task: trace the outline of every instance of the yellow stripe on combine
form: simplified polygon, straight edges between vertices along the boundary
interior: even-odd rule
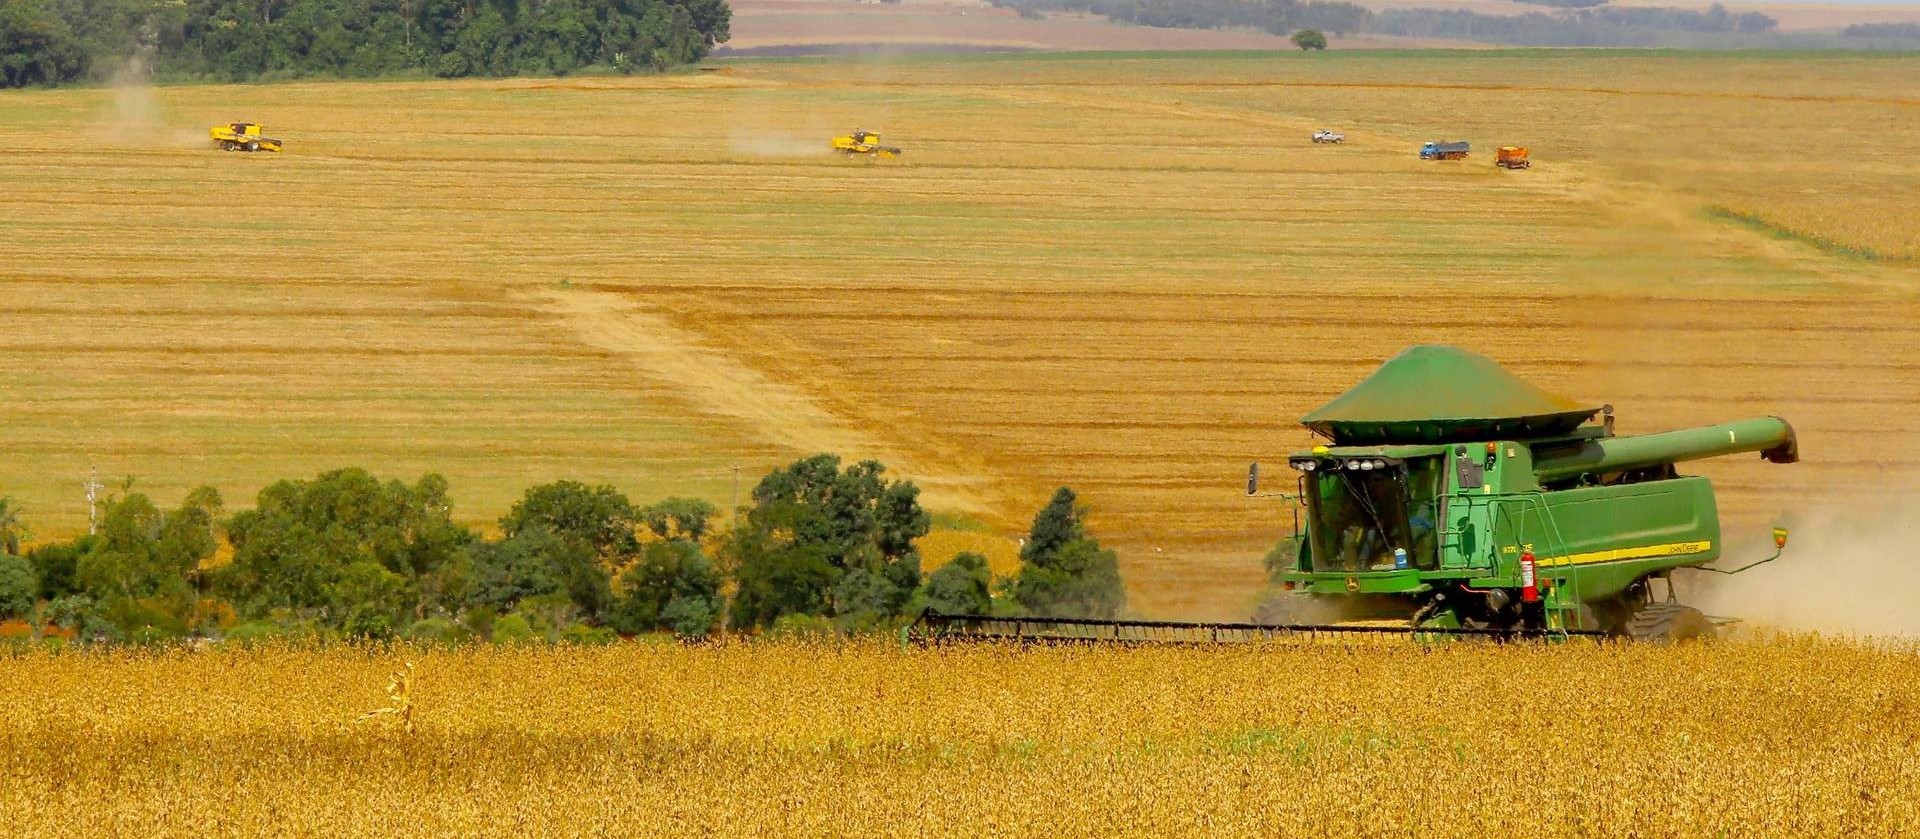
[[[1679,556],[1709,552],[1713,546],[1712,541],[1694,541],[1605,550],[1562,557],[1542,558],[1539,564],[1543,567],[1585,564],[1656,557]]]

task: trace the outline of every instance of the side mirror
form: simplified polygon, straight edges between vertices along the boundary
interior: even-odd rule
[[[1257,494],[1259,483],[1259,465],[1257,461],[1249,463],[1246,490],[1246,495],[1253,496]]]

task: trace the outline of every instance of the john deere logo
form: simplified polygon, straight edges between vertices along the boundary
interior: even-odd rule
[[[1349,576],[1345,582],[1346,589],[1350,592],[1357,592],[1359,588],[1359,583],[1356,577]]]

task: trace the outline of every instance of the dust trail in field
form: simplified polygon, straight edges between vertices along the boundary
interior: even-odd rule
[[[825,133],[809,136],[787,132],[736,130],[729,133],[728,148],[734,154],[752,157],[812,157],[826,155],[828,148]]]
[[[107,108],[95,119],[94,132],[110,137],[117,143],[128,145],[183,147],[195,145],[200,138],[195,132],[179,126],[169,125],[164,108],[155,96],[151,80],[153,47],[141,46],[115,68],[110,77],[111,100]]]
[[[897,475],[910,478],[926,489],[926,502],[942,509],[973,513],[991,512],[972,486],[979,479],[952,478],[854,426],[796,387],[769,377],[623,295],[582,289],[551,293],[544,297],[550,311],[560,315],[585,342],[625,357],[656,380],[670,384],[699,410],[747,422],[760,438],[803,455],[821,452],[836,453],[849,460],[871,458],[881,460]]]
[[[1914,592],[1920,589],[1920,495],[1909,491],[1876,510],[1829,505],[1794,521],[1790,543],[1782,559],[1736,576],[1700,580],[1699,606],[1708,613],[1739,617],[1748,622],[1769,627],[1854,634],[1920,636],[1920,609],[1914,609]],[[1720,564],[1735,567],[1765,554],[1761,545],[1739,546]]]

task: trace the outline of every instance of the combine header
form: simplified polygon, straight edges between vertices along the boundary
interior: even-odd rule
[[[1796,436],[1786,421],[1771,417],[1637,436],[1616,436],[1611,406],[1592,406],[1539,390],[1477,354],[1443,346],[1416,346],[1388,361],[1368,378],[1303,419],[1303,426],[1329,443],[1292,454],[1295,560],[1278,575],[1282,591],[1265,602],[1251,624],[1217,624],[1034,618],[981,618],[927,614],[915,627],[922,636],[1073,641],[1239,641],[1281,636],[1375,632],[1513,637],[1599,635],[1663,642],[1713,636],[1716,626],[1699,610],[1676,602],[1671,576],[1676,569],[1736,573],[1779,557],[1787,531],[1774,530],[1774,554],[1732,570],[1712,567],[1723,551],[1714,491],[1706,478],[1680,474],[1677,463],[1755,451],[1774,464],[1798,461]],[[1250,467],[1248,494],[1258,494],[1259,468]]]

